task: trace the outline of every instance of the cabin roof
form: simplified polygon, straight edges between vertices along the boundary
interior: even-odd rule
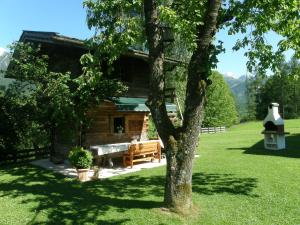
[[[121,97],[113,99],[114,104],[117,106],[117,111],[127,111],[146,112],[150,112],[149,108],[147,107],[145,103],[147,100],[147,98],[136,98],[124,97]],[[172,103],[166,103],[166,108],[168,112],[176,112],[176,105]]]
[[[56,32],[34,31],[32,31],[24,30],[19,40],[20,41],[22,42],[31,41],[43,43],[47,43],[59,45],[64,46],[73,47],[83,49],[87,49],[85,45],[83,40],[62,35]],[[124,54],[126,55],[146,60],[148,60],[149,56],[148,53],[141,51],[133,49],[128,49],[127,53]],[[175,65],[179,64],[184,62],[172,58],[166,57],[165,62]]]
[[[43,43],[57,44],[59,45],[70,46],[79,48],[86,49],[86,48],[83,41],[75,38],[67,37],[69,36],[60,35],[59,33],[55,32],[34,31],[30,31],[24,30],[19,40],[19,41],[24,42],[29,41],[33,41]]]

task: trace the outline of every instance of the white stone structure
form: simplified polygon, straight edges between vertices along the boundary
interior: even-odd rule
[[[263,122],[265,129],[262,133],[264,134],[264,145],[265,149],[276,150],[286,149],[285,140],[285,134],[288,134],[284,132],[284,121],[281,117],[279,113],[278,106],[280,105],[277,103],[271,103],[268,108],[268,114],[265,118]]]

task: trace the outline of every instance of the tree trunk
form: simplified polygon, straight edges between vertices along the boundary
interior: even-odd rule
[[[167,161],[167,166],[165,190],[164,201],[167,207],[176,212],[183,213],[188,213],[192,206],[192,173],[194,153],[198,142],[201,125],[203,108],[208,78],[210,71],[210,59],[211,43],[216,30],[218,12],[221,4],[221,0],[209,0],[207,4],[207,9],[204,20],[204,24],[198,27],[198,32],[197,47],[192,56],[188,69],[187,89],[186,94],[185,109],[182,127],[175,128],[168,117],[165,105],[164,92],[164,85],[163,62],[164,58],[163,49],[163,44],[158,17],[157,0],[144,0],[144,6],[146,29],[147,38],[149,46],[150,82],[150,94],[147,103],[151,111],[152,116],[158,132],[165,146]]]
[[[164,201],[167,207],[171,208],[173,211],[185,214],[188,213],[192,206],[192,174],[193,162],[195,147],[198,141],[198,138],[192,139],[187,139],[187,135],[182,133],[180,137],[176,140],[171,137],[166,148],[167,166],[166,179]]]

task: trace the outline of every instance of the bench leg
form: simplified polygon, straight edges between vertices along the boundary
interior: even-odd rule
[[[126,161],[126,156],[123,155],[123,166],[126,167],[127,166]]]
[[[130,165],[132,169],[133,167],[133,154],[130,154]]]
[[[158,155],[157,153],[158,157],[159,163],[161,162],[161,147],[159,143],[158,145]]]

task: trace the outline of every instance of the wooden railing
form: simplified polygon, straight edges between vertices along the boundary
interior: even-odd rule
[[[49,148],[39,148],[35,149],[29,149],[19,150],[15,152],[0,152],[0,165],[10,164],[17,163],[26,162],[38,159],[49,157],[50,152],[49,149]]]
[[[206,128],[201,128],[201,133],[214,133],[225,132],[226,130],[226,128],[224,127],[210,127]]]

